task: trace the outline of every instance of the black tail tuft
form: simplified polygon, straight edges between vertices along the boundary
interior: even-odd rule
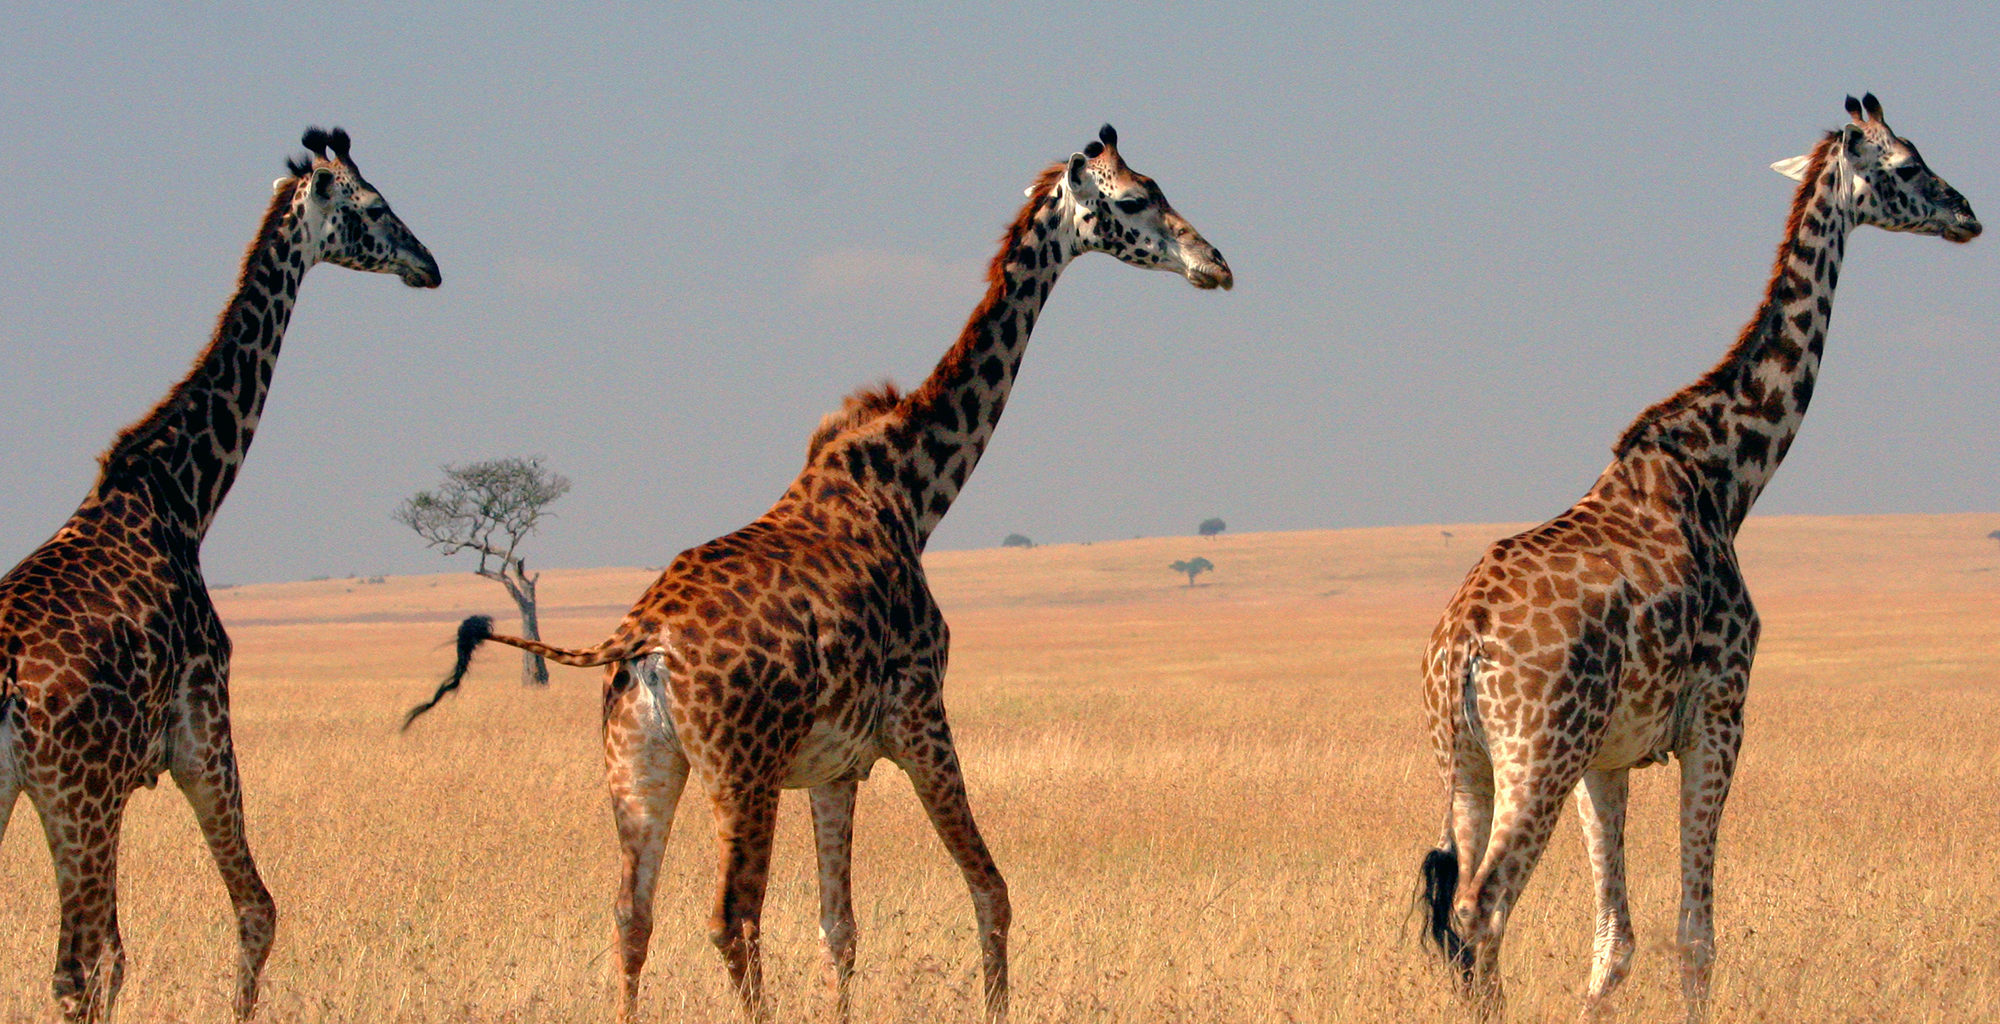
[[[416,719],[436,706],[445,696],[458,688],[468,668],[472,655],[479,645],[492,636],[492,620],[489,616],[477,615],[466,618],[460,625],[457,636],[457,656],[452,671],[439,686],[431,699],[411,709],[401,728],[405,732]]]
[[[1425,856],[1421,866],[1423,890],[1421,898],[1427,906],[1429,917],[1427,931],[1429,943],[1459,975],[1462,983],[1469,985],[1472,977],[1473,958],[1471,949],[1453,927],[1451,921],[1452,908],[1458,885],[1458,864],[1455,846],[1433,850]]]

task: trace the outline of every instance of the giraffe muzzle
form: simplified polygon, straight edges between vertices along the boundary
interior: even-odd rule
[[[441,283],[441,273],[436,262],[426,250],[403,258],[398,275],[407,286],[414,288],[438,288]]]

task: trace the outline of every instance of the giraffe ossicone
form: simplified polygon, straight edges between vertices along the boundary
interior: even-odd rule
[[[100,459],[100,474],[84,501],[55,535],[0,579],[0,835],[22,793],[37,810],[49,841],[62,914],[52,989],[67,1020],[96,1021],[110,1014],[122,981],[124,960],[116,907],[118,833],[129,794],[169,772],[189,800],[235,908],[239,946],[234,1010],[246,1018],[256,1005],[260,973],[274,937],[276,911],[247,847],[226,695],[230,644],[211,604],[200,568],[200,544],[241,467],[260,417],[281,343],[305,271],[319,261],[397,275],[412,286],[435,287],[441,279],[435,261],[348,158],[345,132],[306,132],[308,149],[337,141],[335,156],[289,162],[290,176],[280,179],[210,342],[184,378],[145,416],[121,432]]]
[[[1429,937],[1477,1008],[1491,1015],[1501,1006],[1498,954],[1508,917],[1574,790],[1595,878],[1598,919],[1586,1004],[1595,1010],[1626,976],[1635,947],[1625,885],[1623,837],[1629,770],[1677,758],[1680,763],[1681,886],[1678,937],[1687,1018],[1699,1021],[1706,1011],[1714,952],[1713,879],[1718,829],[1741,742],[1745,696],[1760,624],[1738,568],[1734,542],[1743,520],[1793,442],[1813,391],[1847,233],[1861,224],[1966,242],[1981,230],[1965,199],[1928,169],[1912,144],[1891,132],[1873,95],[1846,103],[1853,122],[1828,134],[1803,158],[1774,165],[1800,181],[1763,302],[1724,357],[1695,382],[1642,412],[1618,439],[1612,461],[1585,496],[1555,520],[1493,544],[1464,580],[1432,634],[1423,667],[1424,699],[1434,754],[1449,796],[1442,842],[1421,863]]]
[[[490,638],[571,665],[606,665],[603,730],[609,786],[625,864],[616,907],[624,974],[620,1017],[632,1019],[651,934],[653,898],[661,856],[682,790],[692,775],[709,800],[720,842],[721,863],[710,934],[752,1019],[766,1015],[758,937],[779,790],[809,788],[818,851],[822,935],[840,1015],[845,1019],[856,946],[849,868],[856,784],[885,756],[907,772],[924,808],[971,890],[981,948],[986,1013],[1000,1019],[1008,1003],[1007,932],[1012,915],[1005,885],[974,822],[942,698],[948,636],[919,561],[927,541],[976,465],[998,421],[1038,314],[1063,267],[1082,252],[1106,252],[1131,265],[1177,273],[1199,288],[1230,287],[1234,278],[1222,256],[1169,205],[1156,183],[1125,165],[1108,124],[1090,146],[1037,176],[989,267],[987,293],[925,382],[905,394],[888,385],[855,393],[813,432],[804,469],[772,508],[747,527],[682,553],[648,589],[609,638],[591,649],[572,650],[494,633],[478,616],[461,625],[458,662],[431,700],[410,712],[405,727],[460,684],[476,646]]]

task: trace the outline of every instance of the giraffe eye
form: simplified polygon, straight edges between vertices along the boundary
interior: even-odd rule
[[[1149,206],[1149,200],[1144,197],[1129,198],[1114,201],[1114,206],[1121,212],[1128,214],[1135,214],[1144,210]]]

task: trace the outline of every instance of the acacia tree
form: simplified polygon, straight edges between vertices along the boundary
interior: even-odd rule
[[[1211,517],[1200,522],[1197,529],[1200,536],[1211,537],[1223,533],[1227,528],[1226,523],[1221,517]]]
[[[535,590],[538,574],[528,573],[518,545],[538,528],[550,505],[569,490],[572,482],[544,466],[540,458],[510,457],[443,467],[444,481],[436,489],[422,491],[407,500],[391,514],[394,520],[413,529],[429,545],[449,556],[467,550],[479,555],[475,574],[502,583],[521,614],[521,636],[539,640]],[[547,685],[547,664],[540,655],[523,652],[522,684]]]
[[[1214,569],[1214,564],[1204,557],[1198,556],[1192,559],[1171,563],[1169,568],[1173,571],[1187,575],[1189,580],[1188,587],[1194,586],[1196,577],[1200,574]]]

